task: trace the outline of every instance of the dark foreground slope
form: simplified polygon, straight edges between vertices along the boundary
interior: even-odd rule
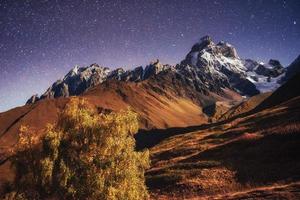
[[[300,188],[300,148],[300,97],[299,95],[257,112],[213,124],[194,127],[161,130],[160,134],[166,136],[156,144],[152,144],[151,153],[152,164],[151,168],[147,173],[147,183],[152,193],[152,199],[259,199],[298,199]],[[286,91],[293,91],[289,87],[292,81],[295,85],[294,78],[283,87],[274,93],[284,95]]]

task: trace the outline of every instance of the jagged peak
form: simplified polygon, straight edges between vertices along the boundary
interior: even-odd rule
[[[156,60],[150,62],[150,65],[156,65],[161,64],[159,60],[160,59],[156,59]]]
[[[206,35],[200,38],[200,44],[203,43],[212,43],[213,42],[211,37],[208,35]]]
[[[94,63],[89,66],[91,67],[100,67],[99,64],[95,63]]]
[[[233,45],[225,41],[221,41],[216,44],[215,44],[210,36],[207,35],[199,39],[201,40],[193,46],[190,53],[203,51],[204,50],[215,53],[220,53],[227,57],[239,58],[236,50]]]
[[[191,52],[198,52],[204,49],[210,45],[214,45],[214,44],[210,36],[206,35],[208,36],[205,36],[201,38],[200,38],[199,42],[195,44],[192,48]]]
[[[232,47],[234,46],[229,43],[225,41],[222,40],[218,42],[217,45],[218,46],[224,46],[228,47]]]
[[[283,67],[279,60],[274,59],[270,59],[268,63],[270,65],[274,67],[276,67],[283,68]]]
[[[80,71],[84,72],[82,71],[91,70],[98,70],[109,71],[111,70],[107,67],[101,66],[99,64],[95,63],[94,63],[89,66],[85,67],[81,67],[80,70]]]
[[[121,67],[117,68],[113,71],[121,72],[125,72],[127,70],[125,70]]]
[[[74,74],[78,74],[78,71],[80,67],[79,65],[75,65],[70,72]]]
[[[120,67],[118,68],[117,68],[113,70],[109,73],[109,76],[118,75],[120,75],[126,72],[127,71]]]
[[[78,74],[80,67],[79,65],[75,65],[62,79],[63,80],[67,79],[68,77],[72,77],[76,75],[78,75]],[[59,80],[61,80],[60,78]]]
[[[139,66],[137,67],[136,67],[132,70],[135,71],[143,70],[143,66]]]
[[[28,100],[27,99],[26,105],[32,104],[39,100],[39,95],[37,94],[32,95]]]

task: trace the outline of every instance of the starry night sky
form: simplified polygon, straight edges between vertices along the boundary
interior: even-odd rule
[[[240,57],[245,58],[250,58],[266,62],[271,58],[279,59],[286,66],[300,54],[300,0],[218,0],[214,1],[208,0],[52,0],[0,0],[0,112],[23,104],[32,94],[44,92],[53,82],[62,77],[76,64],[83,66],[95,63],[112,68],[123,67],[127,69],[146,64],[157,58],[164,63],[175,64],[180,62],[188,52],[193,44],[201,37],[208,34],[217,42],[221,40],[227,41],[236,47]]]

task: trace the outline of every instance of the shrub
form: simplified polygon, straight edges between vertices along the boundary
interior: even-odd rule
[[[83,100],[76,98],[72,98],[70,102],[60,116],[56,126],[48,125],[45,136],[42,141],[42,146],[41,151],[38,156],[28,160],[20,156],[25,153],[32,156],[36,151],[32,146],[22,147],[23,145],[19,144],[21,151],[17,154],[14,162],[21,179],[17,180],[17,185],[24,190],[29,188],[34,188],[43,196],[59,196],[60,198],[77,199],[101,199],[105,200],[124,199],[137,200],[148,199],[148,193],[145,184],[144,171],[149,165],[149,155],[148,151],[140,152],[135,152],[135,142],[133,135],[138,131],[138,124],[137,115],[129,109],[117,113],[113,112],[109,114],[98,114]],[[28,162],[33,163],[27,167],[25,171],[19,168]],[[21,136],[20,143],[25,139]],[[23,187],[26,181],[27,186]]]

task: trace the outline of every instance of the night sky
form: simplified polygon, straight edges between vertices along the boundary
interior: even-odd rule
[[[112,68],[123,67],[127,69],[146,64],[157,58],[164,63],[175,64],[181,61],[189,51],[192,45],[205,35],[210,35],[216,43],[221,40],[227,41],[235,46],[241,58],[250,58],[266,62],[271,58],[279,59],[286,66],[300,54],[300,0],[294,0],[221,0],[217,1],[205,0],[67,0],[0,0],[0,112],[23,104],[32,94],[44,92],[53,82],[62,77],[76,64],[83,66],[95,63]]]

